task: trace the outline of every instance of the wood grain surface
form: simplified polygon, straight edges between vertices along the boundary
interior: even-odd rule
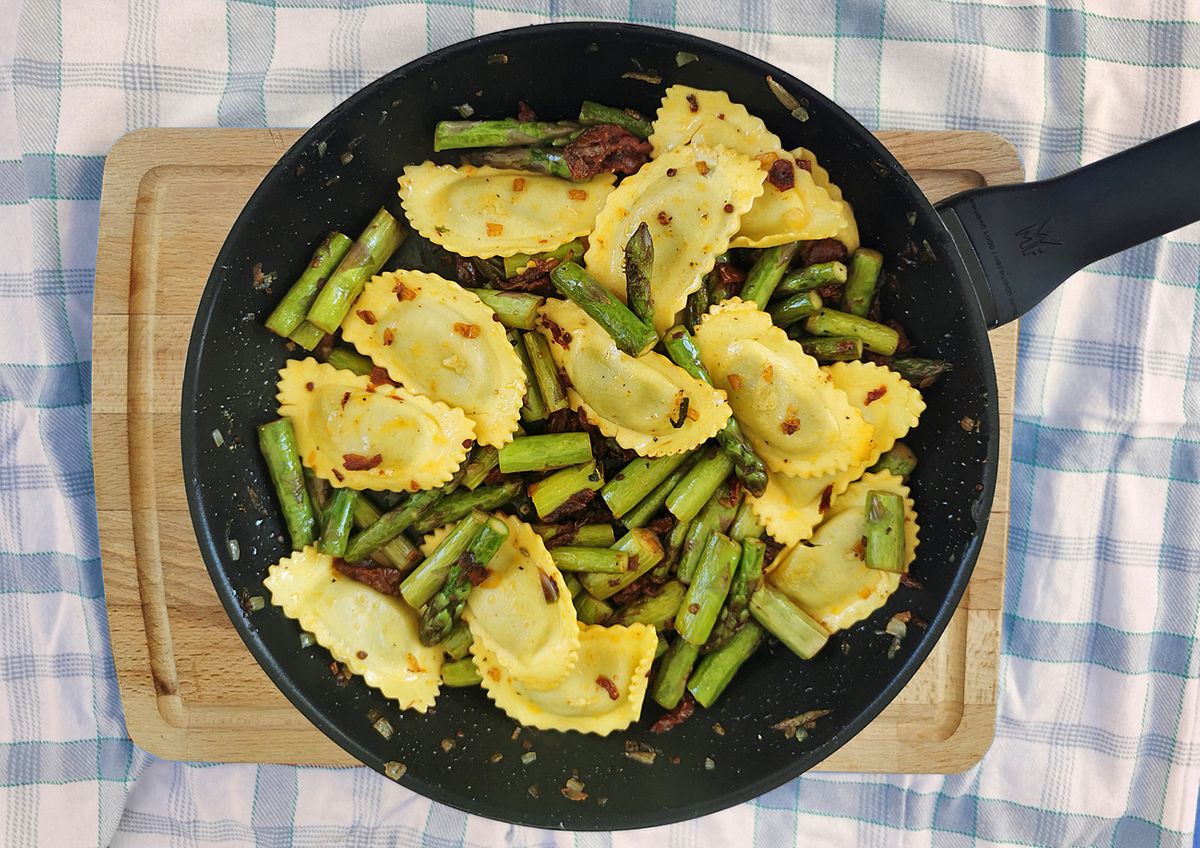
[[[129,734],[139,746],[161,757],[182,760],[281,762],[344,765],[355,762],[294,709],[255,662],[225,615],[203,564],[187,510],[179,446],[179,403],[188,336],[208,271],[236,215],[262,177],[300,134],[298,130],[148,129],[125,135],[110,152],[104,173],[94,312],[93,371],[93,437],[103,570],[113,650]],[[991,333],[998,380],[1002,438],[998,484],[989,529],[966,597],[931,656],[897,699],[867,728],[819,767],[835,771],[953,773],[977,763],[993,739],[1008,497],[1009,444],[1016,347],[1015,324]],[[891,131],[878,134],[933,200],[971,187],[1023,180],[1022,169],[1010,143],[985,133]]]

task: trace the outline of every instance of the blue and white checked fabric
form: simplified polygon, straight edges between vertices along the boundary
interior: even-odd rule
[[[872,127],[993,130],[1017,144],[1030,177],[1053,175],[1200,118],[1200,4],[1192,0],[1019,3],[988,0],[857,2],[726,0],[433,0],[235,0],[2,0],[0,15],[0,305],[7,330],[0,335],[0,839],[4,846],[467,845],[476,846],[927,845],[1178,846],[1191,844],[1200,769],[1198,614],[1200,567],[1200,227],[1193,226],[1081,273],[1022,322],[997,742],[980,766],[956,776],[809,775],[734,810],[652,833],[570,835],[511,828],[434,805],[365,770],[169,763],[138,752],[126,738],[107,634],[89,447],[90,311],[103,155],[121,134],[145,126],[307,126],[355,89],[412,57],[481,32],[555,19],[610,18],[676,27],[730,43],[807,79]]]

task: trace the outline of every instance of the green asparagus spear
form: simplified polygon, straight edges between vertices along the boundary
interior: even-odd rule
[[[709,537],[686,595],[675,620],[675,629],[680,636],[695,645],[702,646],[707,641],[730,589],[742,547],[723,534],[714,531]]]
[[[717,650],[704,656],[689,679],[688,689],[697,702],[706,708],[711,707],[721,695],[739,669],[761,645],[764,634],[762,628],[752,621],[747,621],[727,643]]]
[[[912,385],[920,389],[926,388],[931,385],[946,372],[953,369],[952,363],[941,360],[913,357],[891,359],[888,363],[888,367],[897,372]]]
[[[749,491],[756,496],[762,495],[766,488],[767,478],[766,468],[747,440],[734,417],[730,416],[717,436],[718,442],[728,458],[732,461],[734,470]],[[690,332],[683,325],[675,325],[664,335],[663,342],[668,354],[673,361],[696,379],[711,383],[711,379],[701,361]]]
[[[609,333],[619,350],[635,357],[640,356],[650,350],[657,342],[657,336],[652,327],[648,327],[624,304],[600,284],[581,266],[574,262],[564,262],[555,267],[550,276],[557,290],[579,306]]]
[[[506,278],[512,278],[517,276],[533,263],[539,260],[578,261],[582,258],[586,250],[586,242],[581,238],[577,238],[550,251],[534,254],[518,253],[503,259],[504,273]]]
[[[811,659],[828,641],[828,633],[822,625],[793,603],[781,592],[769,585],[764,584],[750,595],[750,611],[756,620],[802,659]]]
[[[605,621],[612,613],[612,607],[603,600],[597,598],[585,591],[578,594],[573,600],[578,620],[584,624],[599,624]]]
[[[325,518],[324,518],[326,506],[331,495],[331,488],[329,482],[317,476],[312,470],[305,466],[302,470],[305,483],[309,496],[318,530],[323,530]]]
[[[654,657],[655,662],[666,653],[669,647],[669,641],[663,633],[657,633],[657,642]]]
[[[739,542],[751,539],[758,539],[763,534],[764,530],[758,522],[749,499],[743,499],[736,512],[733,520],[728,529],[728,535],[734,540]]]
[[[371,555],[380,564],[404,571],[410,570],[423,557],[418,549],[402,533],[374,551]],[[366,529],[379,520],[382,515],[366,496],[360,496],[355,501],[353,516],[354,526],[360,530]]]
[[[648,139],[654,128],[649,121],[638,113],[627,109],[619,109],[602,105],[591,101],[584,101],[581,107],[579,121],[583,125],[614,124],[643,139]]]
[[[272,312],[265,323],[268,330],[286,339],[302,324],[312,303],[321,287],[336,268],[353,243],[351,239],[339,232],[332,232],[320,243],[304,271]]]
[[[468,548],[488,521],[488,516],[477,510],[461,520],[418,567],[411,572],[400,585],[400,592],[405,601],[415,609],[420,609],[436,594],[446,581],[450,568]]]
[[[678,581],[672,580],[658,587],[657,593],[644,595],[638,599],[616,610],[607,623],[611,625],[629,625],[640,623],[652,626],[661,631],[674,620],[686,593],[686,587]]]
[[[492,310],[505,327],[532,331],[540,307],[545,299],[537,295],[521,292],[508,292],[489,289],[467,289]]]
[[[499,452],[494,446],[476,444],[473,449],[468,459],[461,483],[462,487],[473,491],[479,487],[491,472],[499,463]]]
[[[537,377],[534,372],[526,346],[522,338],[524,334],[510,329],[507,333],[507,338],[514,349],[522,365],[526,380],[526,390],[521,410],[521,419],[527,423],[545,420],[549,414],[537,382]]]
[[[621,520],[625,527],[630,529],[642,526],[648,522],[662,510],[670,493],[686,475],[690,470],[698,456],[695,452],[688,453],[684,462],[673,470],[664,480],[652,489],[650,493],[622,516]]]
[[[343,347],[333,347],[324,360],[329,364],[341,370],[350,371],[359,376],[368,376],[375,366],[369,358],[353,350]]]
[[[463,553],[449,566],[444,583],[430,599],[422,612],[419,633],[422,644],[429,646],[437,645],[447,637],[458,620],[474,585],[470,577],[474,569],[486,566],[502,546],[508,535],[508,526],[497,517],[487,517],[482,526]]]
[[[471,658],[467,657],[442,665],[442,682],[444,686],[452,688],[460,688],[477,686],[482,680]]]
[[[656,535],[642,527],[629,532],[611,547],[628,555],[629,563],[627,570],[618,575],[590,573],[579,573],[579,579],[590,594],[601,599],[606,599],[632,583],[653,568],[663,557],[663,548]]]
[[[728,642],[739,628],[743,626],[750,617],[749,606],[749,598],[762,583],[765,551],[765,543],[758,539],[746,539],[741,546],[741,553],[726,603],[721,612],[705,646],[706,653],[717,649]]]
[[[551,548],[549,552],[557,567],[562,571],[613,574],[621,574],[629,569],[629,558],[626,553],[608,548],[576,546],[571,545]]]
[[[676,522],[667,535],[667,539],[664,548],[664,555],[663,559],[656,568],[656,574],[664,578],[679,561],[685,546],[688,535],[695,520],[692,522]],[[703,546],[703,540],[699,545]]]
[[[883,260],[882,254],[878,251],[866,248],[859,248],[854,254],[851,260],[849,277],[843,290],[842,307],[845,312],[862,317],[867,315],[875,295]]]
[[[563,578],[564,583],[570,595],[573,599],[584,591],[582,584],[574,574],[569,572],[560,572]]]
[[[459,490],[442,498],[434,505],[426,509],[412,525],[416,533],[427,533],[446,524],[457,521],[475,510],[487,512],[497,509],[509,503],[520,494],[523,485],[518,481],[508,481],[492,486],[482,486],[472,490]]]
[[[576,528],[568,526],[539,524],[534,526],[534,531],[541,537],[548,548],[565,545],[606,548],[614,544],[616,539],[612,526],[608,524],[589,524]]]
[[[300,346],[307,351],[312,351],[324,340],[327,334],[313,325],[306,319],[290,334],[289,340]]]
[[[658,485],[670,476],[689,459],[690,453],[681,453],[667,456],[648,458],[636,458],[614,475],[601,490],[601,496],[615,517],[619,519],[632,509]]]
[[[345,487],[336,491],[330,503],[318,549],[323,553],[338,557],[345,555],[353,520],[354,507],[360,495],[357,491]]]
[[[821,362],[848,361],[860,359],[863,353],[863,344],[860,338],[846,336],[836,337],[803,337],[798,339],[805,353]],[[793,326],[793,330],[800,329]],[[791,331],[788,336],[793,336]]]
[[[420,491],[412,494],[398,506],[381,516],[379,520],[351,538],[344,559],[348,562],[358,562],[368,557],[378,549],[399,536],[428,508],[434,505],[447,494],[447,488]]]
[[[568,136],[580,128],[579,124],[572,122],[561,122],[521,121],[514,119],[473,121],[439,121],[435,127],[433,146],[435,152],[456,149],[487,147],[508,147],[544,144],[556,138]]]
[[[447,656],[454,660],[460,660],[467,656],[473,641],[473,636],[467,624],[460,620],[451,630],[442,643],[442,647]]]
[[[815,313],[822,308],[823,304],[821,297],[814,291],[805,291],[787,298],[774,304],[770,310],[770,314],[774,323],[778,326],[786,328]]]
[[[588,462],[593,459],[590,436],[583,432],[567,432],[533,436],[519,436],[499,450],[499,464],[502,473],[540,472]]]
[[[533,503],[538,516],[544,520],[565,505],[573,497],[584,491],[595,491],[601,488],[604,482],[602,470],[593,462],[565,468],[528,486],[528,494]]]
[[[625,246],[625,255],[626,297],[629,308],[642,324],[652,331],[654,327],[651,276],[654,259],[653,241],[648,225],[643,221],[637,227]]]
[[[307,317],[308,322],[326,333],[334,333],[338,328],[365,285],[379,270],[405,239],[407,231],[386,209],[380,208],[370,223],[343,258],[337,269],[330,277],[312,304]]]
[[[688,678],[699,655],[699,647],[681,638],[676,638],[671,644],[659,664],[650,689],[650,694],[654,701],[665,709],[675,709],[682,697],[687,685]]]
[[[742,300],[756,303],[760,309],[764,309],[782,278],[799,247],[798,243],[794,242],[762,250],[748,274],[740,295]]]
[[[552,176],[567,180],[574,180],[569,166],[562,151],[548,147],[526,147],[497,147],[473,150],[461,156],[464,164],[525,171]]]
[[[906,571],[904,522],[905,506],[902,496],[890,491],[872,490],[867,493],[866,504],[864,561],[867,567],[886,571],[899,572]]]
[[[688,296],[683,313],[683,325],[689,329],[694,328],[698,325],[710,306],[709,294],[706,286],[702,286]]]
[[[892,355],[898,346],[899,338],[897,331],[890,327],[856,316],[830,309],[826,307],[805,320],[805,329],[812,335],[829,337],[850,336],[860,339],[865,347],[873,352],[888,356]]]
[[[667,510],[680,521],[690,521],[696,516],[733,469],[733,461],[719,448],[709,447],[688,473],[668,496],[666,502]]]
[[[539,331],[522,333],[523,342],[540,396],[547,414],[569,407],[569,403],[546,339]]]
[[[917,463],[917,455],[904,441],[897,441],[889,451],[882,455],[877,463],[868,470],[871,472],[888,471],[897,477],[906,478],[915,470]]]
[[[299,551],[316,539],[318,530],[310,498],[305,483],[293,426],[289,419],[284,418],[259,426],[258,431],[260,448],[276,491],[289,533],[293,550]]]
[[[709,536],[713,532],[726,532],[735,516],[737,504],[732,500],[729,486],[725,485],[717,490],[689,526],[684,541],[676,574],[682,582],[690,584]]]
[[[840,260],[810,265],[787,274],[775,290],[775,297],[788,296],[832,285],[842,285],[847,281],[848,269]]]

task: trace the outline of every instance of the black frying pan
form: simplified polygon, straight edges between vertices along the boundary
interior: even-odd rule
[[[754,797],[806,771],[850,739],[892,700],[924,660],[954,612],[976,560],[993,496],[999,435],[995,377],[986,329],[1016,318],[1082,265],[1200,218],[1200,193],[1194,189],[1200,124],[1056,180],[959,195],[935,210],[893,158],[868,131],[822,95],[780,70],[721,44],[658,29],[620,24],[574,23],[520,29],[473,39],[426,56],[372,83],[326,116],[294,145],[254,193],[223,246],[202,297],[190,342],[183,390],[182,451],[190,508],[203,556],[222,602],[252,653],[287,697],[333,740],[375,770],[392,760],[408,765],[402,785],[439,801],[495,819],[550,828],[615,829],[656,825],[706,814]],[[645,732],[660,711],[649,702],[638,726],[606,738],[525,730],[538,759],[524,766],[512,723],[477,690],[445,691],[430,714],[405,713],[359,681],[339,686],[321,649],[299,649],[297,625],[272,606],[247,617],[240,602],[260,593],[267,566],[288,553],[265,468],[252,448],[255,425],[274,417],[276,372],[288,354],[261,324],[273,301],[249,284],[255,262],[285,282],[298,276],[313,246],[331,227],[356,234],[382,203],[399,217],[395,180],[404,164],[429,159],[433,125],[466,101],[483,117],[510,116],[521,98],[546,117],[572,116],[584,98],[654,114],[664,87],[675,82],[725,91],[767,122],[787,146],[812,148],[854,205],[863,241],[892,257],[927,240],[934,257],[898,272],[899,287],[885,294],[885,313],[901,319],[922,355],[954,360],[955,370],[925,393],[929,409],[909,440],[922,459],[912,482],[923,538],[913,572],[925,589],[902,588],[868,621],[837,637],[814,661],[802,662],[784,649],[764,650],[746,665],[717,705],[664,736]],[[877,635],[890,614],[909,609],[930,623],[927,632],[911,634],[894,660],[884,656],[891,639]],[[816,707],[834,710],[802,743],[786,739],[769,724]],[[808,106],[808,122],[795,120],[767,89],[769,73]],[[644,741],[664,751],[650,767],[624,757],[626,739]],[[574,769],[586,785],[587,801],[569,802],[558,791]],[[397,728],[393,740],[383,741],[366,715],[374,707]],[[637,67],[659,69],[662,86],[621,76]],[[238,449],[216,446],[210,434],[217,428],[243,442]],[[677,51],[694,52],[700,60],[677,69]],[[241,558],[231,562],[226,539],[240,540]],[[966,415],[980,422],[979,432],[965,432],[959,422]],[[353,148],[353,160],[343,165],[338,154]],[[439,744],[448,737],[457,743],[448,753]],[[280,752],[302,761],[304,751]]]

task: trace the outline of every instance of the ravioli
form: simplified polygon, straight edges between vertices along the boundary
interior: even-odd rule
[[[782,552],[768,570],[767,580],[833,633],[863,619],[882,606],[899,585],[899,573],[867,568],[862,559],[862,542],[867,494],[873,489],[894,492],[905,498],[905,564],[913,562],[919,541],[917,520],[908,488],[899,477],[885,471],[868,474],[848,487],[810,539],[810,545],[800,544]]]
[[[827,509],[855,478],[861,475],[864,466],[857,464],[843,471],[809,478],[793,477],[775,472],[768,472],[768,484],[762,496],[755,497],[747,493],[746,497],[756,518],[773,538],[785,545],[794,545],[809,538],[824,516],[821,508],[823,500]],[[830,492],[826,500],[825,489]]]
[[[310,546],[271,566],[264,582],[274,604],[307,631],[338,661],[386,696],[397,700],[401,709],[412,709],[424,713],[435,701],[440,687],[443,653],[440,647],[425,647],[419,642],[419,616],[407,604],[335,571],[332,557]]]
[[[416,392],[458,408],[475,422],[475,439],[482,444],[501,447],[513,439],[526,386],[526,378],[520,359],[507,339],[503,325],[495,320],[493,311],[460,285],[433,274],[410,270],[401,270],[378,275],[367,284],[342,324],[342,337],[386,370],[391,379]]]
[[[798,161],[802,160],[808,163],[814,184],[826,190],[832,200],[840,206],[845,225],[833,236],[843,243],[850,255],[860,246],[860,236],[851,205],[845,199],[839,186],[832,182],[826,169],[820,165],[814,153],[802,147],[791,151],[793,157]]]
[[[289,361],[281,371],[278,386],[278,415],[292,419],[301,461],[318,476],[341,488],[413,491],[437,487],[449,481],[463,460],[475,432],[475,425],[461,411],[397,386],[373,384],[368,376],[361,376],[310,359]]]
[[[486,167],[438,165],[428,162],[405,167],[399,182],[400,202],[412,227],[424,237],[456,254],[485,258],[546,251],[592,231],[598,214],[613,189],[615,175],[603,173],[581,183],[524,171]]]
[[[770,317],[752,303],[733,298],[711,309],[704,317],[694,337],[702,360],[716,387],[725,390],[737,421],[756,451],[771,471],[798,477],[814,477],[838,472],[863,461],[871,450],[871,428],[819,368],[816,360],[804,353],[800,344],[788,338],[783,330],[773,325]]]
[[[667,89],[653,125],[654,131],[649,139],[656,157],[685,145],[722,146],[756,159],[765,171],[781,158],[792,166],[793,188],[780,189],[767,181],[761,194],[742,218],[739,229],[729,246],[764,248],[800,240],[811,240],[834,236],[846,227],[845,210],[813,177],[795,164],[795,157],[782,149],[781,138],[769,131],[762,120],[748,112],[743,105],[732,102],[726,93],[675,85]]]
[[[646,222],[653,238],[654,256],[651,278],[654,324],[660,335],[673,325],[676,313],[685,305],[687,296],[701,286],[705,275],[713,268],[716,256],[726,249],[743,216],[762,192],[765,174],[755,160],[720,146],[712,147],[689,145],[667,152],[643,166],[636,174],[626,178],[608,199],[597,218],[584,259],[588,271],[607,289],[625,301],[624,247],[639,224]]]
[[[569,675],[552,691],[535,691],[518,679],[486,649],[474,653],[474,661],[488,696],[511,718],[524,725],[547,730],[574,731],[604,736],[616,730],[625,729],[639,717],[647,688],[648,676],[658,643],[654,627],[635,623],[631,626],[580,626],[579,659]]]
[[[514,677],[531,691],[552,688],[565,678],[575,664],[579,641],[577,619],[570,592],[541,539],[529,525],[513,517],[498,515],[509,527],[509,536],[487,567],[490,575],[470,592],[463,614],[475,640],[472,652],[486,650]],[[425,538],[422,548],[427,555],[450,530],[446,526]],[[554,584],[554,599],[549,601],[542,580]]]
[[[573,409],[582,410],[590,423],[598,427],[604,435],[615,438],[622,447],[636,451],[641,456],[655,457],[689,451],[720,431],[731,413],[723,392],[693,377],[665,357],[653,351],[636,358],[619,351],[609,334],[577,305],[569,301],[550,299],[541,307],[538,328],[547,338],[553,359],[568,378],[568,398]]]

